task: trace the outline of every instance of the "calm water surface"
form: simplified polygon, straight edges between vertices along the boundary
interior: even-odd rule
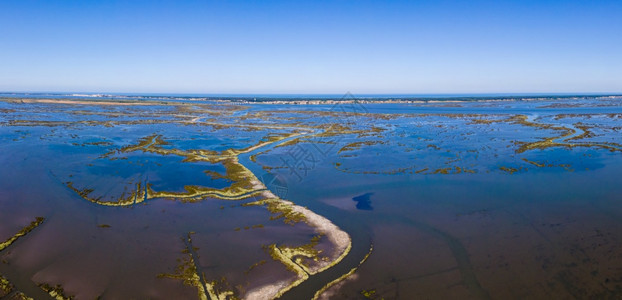
[[[225,200],[207,197],[194,201],[179,199],[149,199],[121,208],[90,203],[67,184],[88,192],[91,198],[111,203],[147,185],[154,191],[183,192],[188,185],[223,189],[235,182],[221,163],[189,162],[179,155],[123,150],[153,135],[163,138],[162,149],[221,151],[251,147],[273,135],[297,132],[301,134],[238,156],[240,162],[258,178],[278,178],[266,186],[276,194],[323,216],[351,235],[353,249],[338,265],[313,276],[282,296],[289,299],[311,298],[321,288],[357,267],[356,271],[322,295],[338,299],[376,299],[599,298],[622,298],[622,134],[622,104],[619,99],[565,101],[522,101],[425,104],[367,104],[358,106],[308,105],[264,105],[230,106],[179,102],[125,106],[0,102],[0,243],[9,239],[39,216],[44,222],[0,252],[0,275],[9,280],[14,287],[0,296],[14,297],[18,291],[35,298],[49,297],[40,285],[61,286],[65,294],[79,299],[152,298],[197,298],[197,288],[165,275],[177,271],[191,250],[204,281],[218,281],[241,298],[251,288],[289,279],[293,274],[266,253],[266,245],[302,245],[316,234],[303,224],[287,225],[263,207],[241,205],[258,199]],[[186,236],[193,236],[189,248]]]

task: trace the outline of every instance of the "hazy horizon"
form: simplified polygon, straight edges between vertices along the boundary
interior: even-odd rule
[[[307,97],[322,98],[339,98],[343,97],[368,98],[425,98],[490,97],[553,97],[557,96],[562,97],[585,96],[622,96],[622,92],[618,93],[605,93],[591,92],[583,93],[579,92],[575,93],[503,93],[381,93],[359,94],[348,92],[339,94],[333,93],[180,93],[134,92],[107,92],[103,91],[99,92],[81,91],[0,91],[0,96],[13,95],[30,95],[43,96],[47,95],[64,96],[85,97],[102,96],[155,97],[159,96],[170,97],[221,97],[225,98],[234,97],[248,98],[252,97],[261,98],[303,98]]]

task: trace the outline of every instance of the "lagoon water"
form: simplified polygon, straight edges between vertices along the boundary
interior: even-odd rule
[[[132,99],[128,101],[88,99],[77,103],[5,98],[0,102],[0,242],[8,241],[40,216],[45,220],[0,250],[0,276],[5,279],[0,297],[50,298],[53,292],[78,299],[153,298],[197,298],[211,286],[230,297],[247,297],[261,287],[291,282],[297,274],[269,253],[271,244],[284,249],[305,244],[325,254],[332,251],[331,244],[304,222],[289,222],[272,208],[251,204],[263,197],[250,190],[238,197],[206,194],[187,197],[189,186],[221,191],[243,180],[233,175],[236,165],[215,160],[192,161],[188,153],[201,149],[211,157],[250,148],[234,157],[274,194],[325,217],[349,235],[352,249],[331,267],[310,276],[281,294],[282,298],[388,299],[587,298],[622,298],[622,99],[590,97],[577,99],[525,101],[484,101],[388,104],[294,105],[278,104],[237,104],[211,101]]]

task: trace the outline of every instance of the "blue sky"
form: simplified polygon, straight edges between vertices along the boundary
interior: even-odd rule
[[[342,93],[348,91],[357,94],[384,93],[533,93],[622,92],[622,1],[344,1],[144,1],[2,0],[0,6],[0,91],[72,91],[95,92],[207,93]]]

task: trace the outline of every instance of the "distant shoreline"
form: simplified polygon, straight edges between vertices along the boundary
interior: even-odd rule
[[[321,98],[310,96],[280,97],[214,97],[210,96],[206,97],[161,95],[121,95],[99,94],[69,94],[27,93],[0,93],[0,101],[13,102],[17,101],[33,103],[100,104],[139,104],[147,102],[181,102],[192,103],[204,101],[208,102],[242,104],[281,104],[304,105],[325,105],[354,103],[369,104],[435,104],[442,103],[446,104],[472,102],[532,101],[565,101],[590,99],[601,100],[622,100],[622,94],[582,95],[552,95],[536,96],[532,95],[500,96],[463,96],[449,97],[445,96],[433,97],[357,97],[348,94],[344,97],[336,98]]]
[[[517,97],[476,97],[436,98],[362,98],[342,99],[338,100],[334,99],[292,99],[258,100],[251,100],[231,101],[234,102],[240,102],[246,104],[287,104],[310,105],[354,103],[369,104],[434,104],[443,103],[447,104],[454,103],[477,102],[493,102],[516,101],[556,101],[577,100],[592,99],[611,100],[618,99],[622,100],[622,95],[600,95],[596,96],[559,96]]]

